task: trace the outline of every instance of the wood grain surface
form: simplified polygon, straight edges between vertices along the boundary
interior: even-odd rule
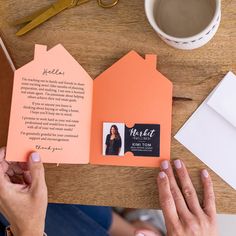
[[[219,29],[212,41],[202,48],[191,51],[184,51],[173,49],[160,40],[147,21],[145,16],[143,0],[123,0],[114,8],[105,10],[98,7],[95,0],[81,6],[64,11],[39,27],[22,37],[16,37],[15,33],[19,27],[10,25],[13,21],[53,2],[46,0],[20,0],[16,1],[11,0],[5,1],[1,0],[0,7],[0,27],[3,32],[17,67],[19,67],[33,59],[34,43],[47,44],[49,48],[61,42],[65,47],[78,61],[90,75],[94,78],[133,48],[142,55],[146,53],[156,53],[158,57],[158,70],[174,83],[174,96],[187,99],[174,100],[173,107],[173,122],[172,136],[173,136],[204,99],[229,70],[236,72],[236,0],[222,0],[222,21]],[[103,166],[82,165],[46,165],[46,175],[49,192],[49,202],[55,202],[118,206],[140,208],[159,208],[158,193],[156,187],[156,177],[159,169]],[[218,212],[236,213],[236,192],[213,172],[209,170],[214,182]],[[199,177],[199,170],[206,167],[202,162],[188,151],[173,138],[171,159],[181,158],[185,161],[200,198],[202,193]]]

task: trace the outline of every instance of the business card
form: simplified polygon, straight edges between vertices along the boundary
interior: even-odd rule
[[[151,157],[160,157],[160,124],[136,124],[132,127],[128,127],[123,123],[119,123],[103,122],[103,155],[108,156],[125,156],[125,152],[132,152],[134,156]]]

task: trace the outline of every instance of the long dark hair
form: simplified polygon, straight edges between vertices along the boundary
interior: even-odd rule
[[[115,130],[115,139],[120,139],[120,137],[121,139],[120,134],[118,130],[118,127],[116,125],[112,125],[110,129],[110,135],[112,135],[112,132],[111,131],[113,127]]]

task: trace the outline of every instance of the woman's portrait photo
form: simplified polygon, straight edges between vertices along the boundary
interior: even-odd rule
[[[124,124],[122,123],[104,123],[103,126],[103,155],[109,155],[124,156]]]

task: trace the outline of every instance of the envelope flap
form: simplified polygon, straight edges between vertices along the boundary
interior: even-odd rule
[[[208,105],[223,117],[235,127],[236,127],[236,76],[231,72],[229,72],[215,90],[212,95],[207,102]]]

